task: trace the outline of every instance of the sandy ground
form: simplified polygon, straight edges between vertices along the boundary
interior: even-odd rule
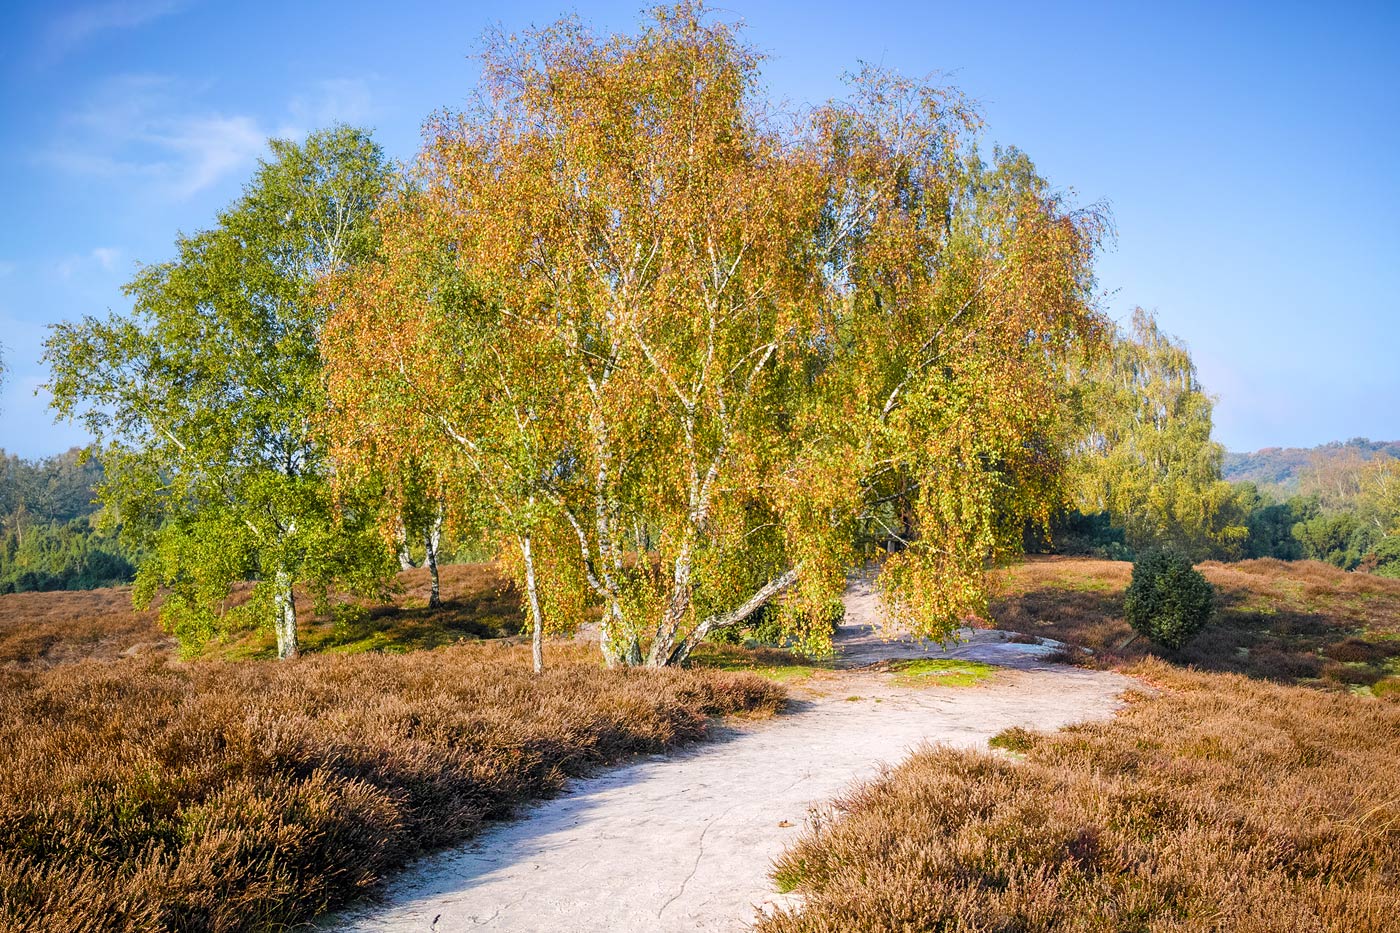
[[[568,794],[533,808],[518,820],[496,826],[466,846],[424,860],[389,884],[379,903],[328,919],[322,929],[361,931],[615,931],[740,931],[748,927],[758,911],[784,902],[768,878],[772,861],[798,833],[811,812],[861,780],[873,777],[925,742],[982,748],[988,738],[1011,725],[1044,730],[1112,715],[1129,681],[1118,675],[1047,664],[1042,658],[1054,645],[1009,643],[1004,632],[967,632],[963,642],[948,649],[882,631],[877,603],[866,582],[857,579],[846,596],[847,621],[838,632],[840,670],[821,673],[794,690],[790,711],[770,721],[727,729],[716,741],[673,756],[657,756],[573,784]],[[860,668],[890,657],[950,657],[976,659],[1007,668],[975,687],[898,687],[888,673]]]

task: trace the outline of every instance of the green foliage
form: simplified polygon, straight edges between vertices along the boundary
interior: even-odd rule
[[[383,578],[392,569],[362,496],[333,490],[321,425],[326,404],[318,342],[325,314],[318,291],[320,276],[355,261],[373,247],[372,212],[391,178],[380,148],[362,131],[342,126],[312,134],[303,144],[272,140],[273,160],[261,164],[240,199],[218,215],[215,228],[178,239],[175,260],[144,267],[125,288],[135,305],[132,314],[55,325],[45,347],[54,407],[62,415],[80,420],[98,440],[106,474],[97,494],[132,543],[152,551],[138,578],[137,599],[145,604],[167,589],[161,620],[192,649],[220,628],[227,589],[237,580],[258,579],[252,606],[278,605],[279,652],[296,654],[291,585],[299,583],[321,590],[333,582],[358,591]]]
[[[1369,553],[1363,559],[1360,569],[1364,569],[1379,576],[1396,579],[1400,579],[1400,536],[1393,536],[1380,540]]]
[[[1248,536],[1243,540],[1225,540],[1195,552],[1193,556],[1227,560],[1270,558],[1291,561],[1305,559],[1320,560],[1348,570],[1366,570],[1378,565],[1378,561],[1368,561],[1368,556],[1382,542],[1388,539],[1384,532],[1388,514],[1381,491],[1368,496],[1360,489],[1350,497],[1332,498],[1333,507],[1325,508],[1317,495],[1297,495],[1279,502],[1250,482],[1234,483],[1231,496],[1219,502],[1235,522],[1243,521]]]
[[[1242,496],[1247,498],[1252,491],[1254,497],[1247,521],[1249,536],[1245,549],[1245,557],[1250,558],[1272,557],[1283,560],[1298,560],[1306,556],[1303,544],[1294,534],[1294,526],[1315,516],[1318,512],[1315,501],[1302,497],[1293,497],[1286,502],[1274,502],[1260,497],[1252,484],[1236,484]]]
[[[1029,547],[1115,558],[1151,547],[1172,546],[1195,559],[1314,558],[1352,570],[1387,532],[1400,529],[1400,472],[1383,445],[1359,439],[1314,450],[1310,467],[1302,467],[1305,451],[1260,451],[1258,456],[1232,458],[1233,476],[1260,477],[1263,487],[1252,481],[1230,483],[1222,479],[1223,447],[1211,440],[1212,402],[1201,385],[1185,345],[1161,332],[1154,317],[1139,308],[1129,329],[1119,332],[1109,354],[1086,358],[1076,374],[1083,434],[1073,465],[1073,510],[1055,517],[1049,528],[1049,543],[1028,532]],[[1277,499],[1284,488],[1302,488],[1308,495]],[[1119,529],[1126,548],[1115,544]]]
[[[117,529],[99,515],[94,489],[103,480],[100,464],[76,447],[63,454],[36,461],[25,461],[0,451],[0,593],[91,588],[129,582],[134,574],[139,553],[120,542]]]
[[[1138,308],[1129,329],[1119,332],[1108,354],[1088,358],[1076,376],[1084,431],[1074,463],[1074,505],[1086,515],[1106,511],[1125,532],[1127,543],[1135,550],[1169,543],[1201,559],[1219,551],[1238,552],[1249,534],[1230,485],[1220,478],[1224,449],[1211,439],[1213,403],[1200,384],[1194,364],[1185,346],[1159,329],[1155,316]]]
[[[73,448],[65,453],[35,461],[26,461],[0,450],[0,514],[9,524],[17,514],[23,514],[33,521],[64,523],[76,518],[92,514],[98,510],[93,489],[102,481],[103,473],[100,463],[80,448]]]
[[[88,517],[80,517],[66,523],[37,523],[22,529],[16,528],[7,529],[0,538],[0,594],[15,592],[89,589],[128,583],[135,573],[134,558],[121,543],[116,532],[95,528]]]
[[[1384,556],[1394,546],[1388,542],[1400,537],[1400,461],[1387,454],[1384,446],[1358,440],[1325,449],[1327,454],[1315,454],[1310,466],[1300,474],[1299,484],[1308,494],[1307,500],[1291,500],[1306,503],[1306,510],[1299,510],[1291,532],[1303,557],[1327,562],[1344,569],[1377,572],[1388,563]]]
[[[1132,578],[1125,597],[1124,609],[1127,620],[1134,630],[1171,649],[1179,649],[1189,642],[1208,622],[1213,611],[1215,594],[1213,585],[1195,570],[1189,556],[1173,548],[1159,548],[1144,553],[1134,562]]]
[[[1110,560],[1132,560],[1133,552],[1126,542],[1125,529],[1114,523],[1112,514],[1105,511],[1087,514],[1071,509],[1054,514],[1047,532],[1034,524],[1027,525],[1025,549],[1031,553],[1052,553],[1089,556]]]
[[[1322,512],[1294,525],[1292,531],[1299,543],[1305,558],[1323,561],[1347,570],[1355,569],[1381,536],[1378,530],[1364,522],[1355,511]]]
[[[792,632],[820,632],[816,641],[819,648],[829,643],[844,615],[844,605],[840,599],[831,599],[810,619],[793,620],[786,617],[798,609],[790,605],[774,603],[761,607],[744,624],[713,630],[709,640],[722,644],[755,647],[787,648],[802,653],[805,647]],[[814,654],[823,654],[820,649]]]

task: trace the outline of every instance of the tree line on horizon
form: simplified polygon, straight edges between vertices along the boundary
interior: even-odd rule
[[[95,588],[130,582],[141,555],[127,546],[115,529],[101,525],[96,494],[102,475],[100,463],[77,448],[51,457],[29,461],[0,449],[0,593]]]
[[[541,634],[598,619],[609,665],[680,664],[703,639],[765,615],[806,649],[824,650],[848,569],[877,541],[888,549],[878,582],[890,608],[919,633],[939,638],[985,607],[988,562],[1079,536],[1091,550],[1174,544],[1199,556],[1249,556],[1275,506],[1221,479],[1222,449],[1210,439],[1210,405],[1186,350],[1143,311],[1116,329],[1095,304],[1092,259],[1109,226],[1102,209],[1075,207],[1017,149],[982,150],[977,112],[956,92],[869,67],[851,78],[849,96],[798,115],[777,112],[759,88],[759,57],[733,28],[684,3],[657,9],[637,35],[597,36],[573,20],[486,43],[481,95],[463,111],[435,116],[414,165],[393,167],[366,131],[340,125],[273,148],[241,195],[208,230],[178,239],[175,260],[144,267],[126,287],[133,312],[55,325],[46,348],[55,408],[94,434],[103,522],[139,560],[134,597],[145,605],[161,594],[161,618],[190,652],[235,625],[270,625],[282,658],[297,656],[296,593],[385,595],[395,571],[418,558],[434,567],[446,541],[490,551],[520,588],[540,664]],[[225,612],[230,586],[257,580],[248,603]]]
[[[1345,569],[1400,576],[1400,460],[1390,455],[1390,445],[1360,440],[1317,447],[1294,471],[1290,485],[1228,479],[1224,446],[1212,440],[1212,404],[1183,343],[1161,332],[1154,317],[1139,309],[1128,325],[1118,330],[1108,352],[1098,355],[1081,374],[1079,402],[1082,432],[1069,463],[1070,502],[1046,528],[1028,528],[1027,549],[1125,559],[1153,547],[1171,546],[1196,560],[1232,561],[1261,558],[1320,560]]]
[[[1354,437],[1344,441],[1336,440],[1307,448],[1272,446],[1248,452],[1227,451],[1224,466],[1224,477],[1233,482],[1252,482],[1275,497],[1285,499],[1300,492],[1303,476],[1317,467],[1320,461],[1336,457],[1371,459],[1378,456],[1400,458],[1400,441],[1375,441],[1365,437]]]

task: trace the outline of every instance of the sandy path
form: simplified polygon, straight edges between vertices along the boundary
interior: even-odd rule
[[[1044,730],[1111,715],[1128,681],[1118,675],[1044,664],[1047,646],[1007,643],[1002,633],[980,633],[948,652],[906,639],[890,642],[872,632],[869,623],[878,620],[874,596],[858,581],[847,596],[847,621],[838,635],[846,666],[897,656],[963,656],[1008,667],[974,687],[908,689],[892,684],[888,674],[865,670],[823,672],[795,692],[791,711],[771,721],[729,730],[720,739],[675,756],[657,756],[572,785],[570,792],[483,834],[466,847],[425,859],[389,885],[380,904],[331,918],[322,928],[358,931],[567,931],[744,930],[759,908],[782,901],[767,876],[772,861],[797,834],[811,810],[929,741],[974,748],[1010,725]]]

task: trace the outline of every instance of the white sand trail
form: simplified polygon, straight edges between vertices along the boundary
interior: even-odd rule
[[[910,639],[886,640],[870,630],[879,613],[867,584],[856,580],[847,596],[847,620],[838,633],[842,667],[893,657],[965,657],[1007,667],[976,687],[898,687],[887,673],[860,669],[823,672],[793,691],[791,710],[770,721],[728,728],[715,740],[672,756],[657,756],[572,784],[566,794],[528,810],[519,820],[497,825],[465,846],[423,860],[390,883],[379,902],[326,920],[323,929],[384,933],[477,931],[734,931],[744,930],[764,906],[784,902],[768,877],[772,862],[795,837],[812,810],[902,759],[923,742],[982,748],[988,738],[1011,725],[1042,730],[1112,715],[1129,681],[1118,675],[1044,663],[1048,646],[1007,642],[1004,633],[978,632],[948,651]]]

